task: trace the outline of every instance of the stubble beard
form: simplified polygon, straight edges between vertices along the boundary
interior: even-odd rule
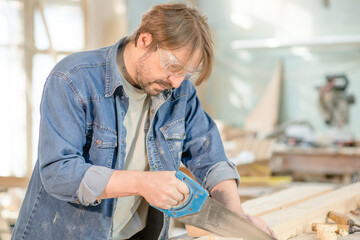
[[[152,96],[156,96],[162,92],[163,90],[155,88],[156,84],[160,84],[161,85],[166,89],[170,89],[173,87],[172,86],[168,81],[160,79],[152,80],[152,76],[151,72],[144,72],[145,68],[146,70],[144,62],[140,60],[137,65],[135,69],[135,79],[136,83],[147,95]]]

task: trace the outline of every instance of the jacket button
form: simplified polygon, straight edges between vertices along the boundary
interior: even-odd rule
[[[99,145],[103,142],[99,139],[97,141],[96,139],[96,144]]]
[[[153,165],[154,169],[157,169],[159,167],[155,164]]]
[[[149,139],[150,142],[152,139],[151,135],[148,139]]]

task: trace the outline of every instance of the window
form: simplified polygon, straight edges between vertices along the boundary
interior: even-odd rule
[[[0,74],[1,78],[0,97],[0,107],[2,111],[0,122],[0,130],[1,134],[0,143],[1,161],[0,176],[13,176],[22,177],[29,176],[37,157],[37,147],[39,127],[39,107],[43,86],[47,77],[53,66],[65,56],[73,52],[83,50],[85,46],[84,2],[77,0],[36,0],[32,1],[22,0],[0,0]]]

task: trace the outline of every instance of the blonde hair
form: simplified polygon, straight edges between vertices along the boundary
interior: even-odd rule
[[[200,15],[197,9],[188,7],[184,4],[160,4],[152,7],[148,12],[144,14],[140,25],[130,38],[136,44],[141,33],[150,33],[152,36],[152,41],[148,49],[155,50],[159,47],[174,50],[184,47],[191,47],[190,55],[184,65],[193,57],[196,49],[200,49],[202,59],[201,64],[201,70],[195,84],[199,85],[207,80],[211,74],[213,62],[213,43],[210,29],[205,16]]]

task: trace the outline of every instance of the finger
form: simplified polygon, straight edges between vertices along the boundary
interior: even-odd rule
[[[179,180],[178,185],[177,183],[177,187],[178,191],[184,195],[188,195],[190,192],[190,191],[187,185],[183,182]]]
[[[164,204],[166,205],[159,206],[157,207],[164,209],[169,209],[173,207],[172,205]]]
[[[169,198],[167,202],[164,204],[170,207],[167,208],[172,208],[180,203],[178,202],[180,201],[174,200],[176,199]]]
[[[173,192],[172,198],[177,201],[180,202],[182,202],[184,199],[184,195],[181,193],[177,191],[174,193]]]

